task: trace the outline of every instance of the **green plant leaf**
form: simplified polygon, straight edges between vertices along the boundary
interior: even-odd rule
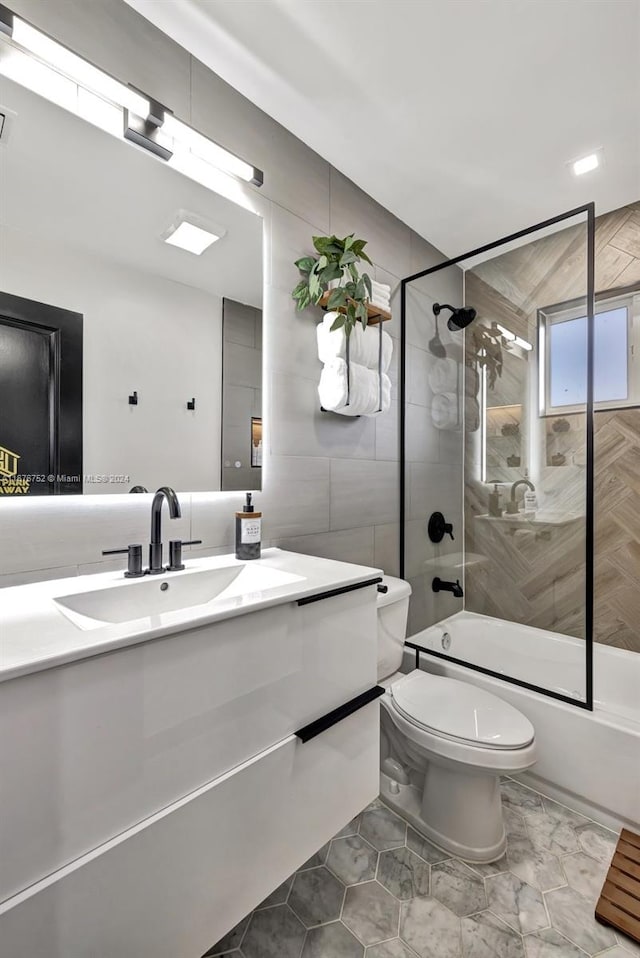
[[[323,254],[319,258],[316,269],[316,273],[322,270],[328,265],[328,260],[327,256]]]
[[[355,291],[354,298],[360,302],[363,302],[366,298],[366,289],[364,281],[361,277],[356,284],[356,288]]]
[[[361,251],[359,255],[359,258],[364,261],[371,265],[373,265],[372,261],[371,260],[368,256],[367,254],[362,251]]]
[[[346,305],[347,295],[343,288],[339,287],[332,290],[327,301],[327,309],[333,309]]]
[[[340,266],[345,267],[349,264],[355,262],[357,258],[356,254],[351,250],[346,250],[342,255],[340,259]]]
[[[330,262],[321,273],[319,278],[322,283],[328,283],[337,279],[341,279],[342,275],[342,271],[337,263]]]
[[[369,298],[373,297],[372,296],[372,285],[370,276],[366,273],[362,273],[362,279],[364,282]]]
[[[334,331],[343,327],[344,326],[346,317],[343,315],[339,315],[334,321],[330,327],[330,331]]]
[[[351,234],[343,239],[343,243],[345,251],[351,249],[349,248],[353,245],[355,234]]]
[[[316,261],[315,258],[307,256],[308,257],[303,257],[295,261],[294,265],[302,272],[309,273],[313,267]]]

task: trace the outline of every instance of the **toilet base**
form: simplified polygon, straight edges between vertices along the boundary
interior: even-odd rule
[[[399,784],[382,771],[380,777],[380,798],[384,803],[408,822],[420,834],[450,854],[472,863],[490,863],[501,858],[506,848],[506,836],[502,815],[498,774],[461,774],[460,769],[452,770],[431,764],[425,778],[425,785],[422,791],[412,785]],[[468,782],[460,780],[468,777]]]

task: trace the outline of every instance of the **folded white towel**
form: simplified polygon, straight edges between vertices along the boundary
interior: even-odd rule
[[[372,308],[380,310],[387,312],[390,312],[390,302],[382,300],[374,298],[369,299],[369,304]]]
[[[453,392],[457,390],[458,382],[458,365],[453,359],[445,358],[439,358],[433,364],[428,376],[428,381],[430,389],[436,394]]]
[[[391,285],[382,283],[375,281],[377,280],[372,279],[371,282],[373,292],[378,292],[387,297],[390,297],[391,293]]]
[[[459,428],[459,417],[458,398],[456,393],[450,392],[435,395],[432,402],[431,415],[433,423],[438,429],[445,430],[455,430]]]
[[[388,376],[384,373],[379,378],[378,373],[351,361],[349,369],[349,377],[347,377],[347,365],[344,359],[337,358],[325,365],[322,372],[318,389],[319,398],[323,409],[347,416],[356,416],[360,415],[371,416],[389,410],[391,399],[391,383]]]
[[[364,331],[358,322],[350,334],[349,351],[351,361],[360,364],[377,372],[378,368],[379,344],[379,331],[377,326],[368,326]],[[346,358],[346,338],[343,328],[331,332],[331,326],[339,314],[334,312],[329,312],[317,328],[318,358],[325,364],[337,358]],[[383,330],[382,335],[382,363],[381,367],[383,374],[388,371],[391,361],[393,349],[393,342],[389,334]]]

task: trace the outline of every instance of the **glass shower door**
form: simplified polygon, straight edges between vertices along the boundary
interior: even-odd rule
[[[584,707],[592,708],[593,500],[594,210],[589,205],[403,280],[403,320],[401,397],[403,405],[403,513],[401,517],[403,573],[413,586],[408,641],[427,652]],[[464,621],[464,634],[481,638],[459,643],[450,651],[435,647],[429,628],[453,615]],[[455,536],[433,542],[428,521],[435,510],[443,513]],[[609,332],[620,317],[606,316]],[[609,367],[599,377],[616,378]]]

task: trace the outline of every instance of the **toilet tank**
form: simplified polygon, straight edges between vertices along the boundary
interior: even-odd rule
[[[398,671],[402,662],[411,589],[409,583],[401,579],[388,576],[383,576],[383,585],[387,587],[387,592],[378,592],[377,601],[378,635],[378,681],[382,680]]]

